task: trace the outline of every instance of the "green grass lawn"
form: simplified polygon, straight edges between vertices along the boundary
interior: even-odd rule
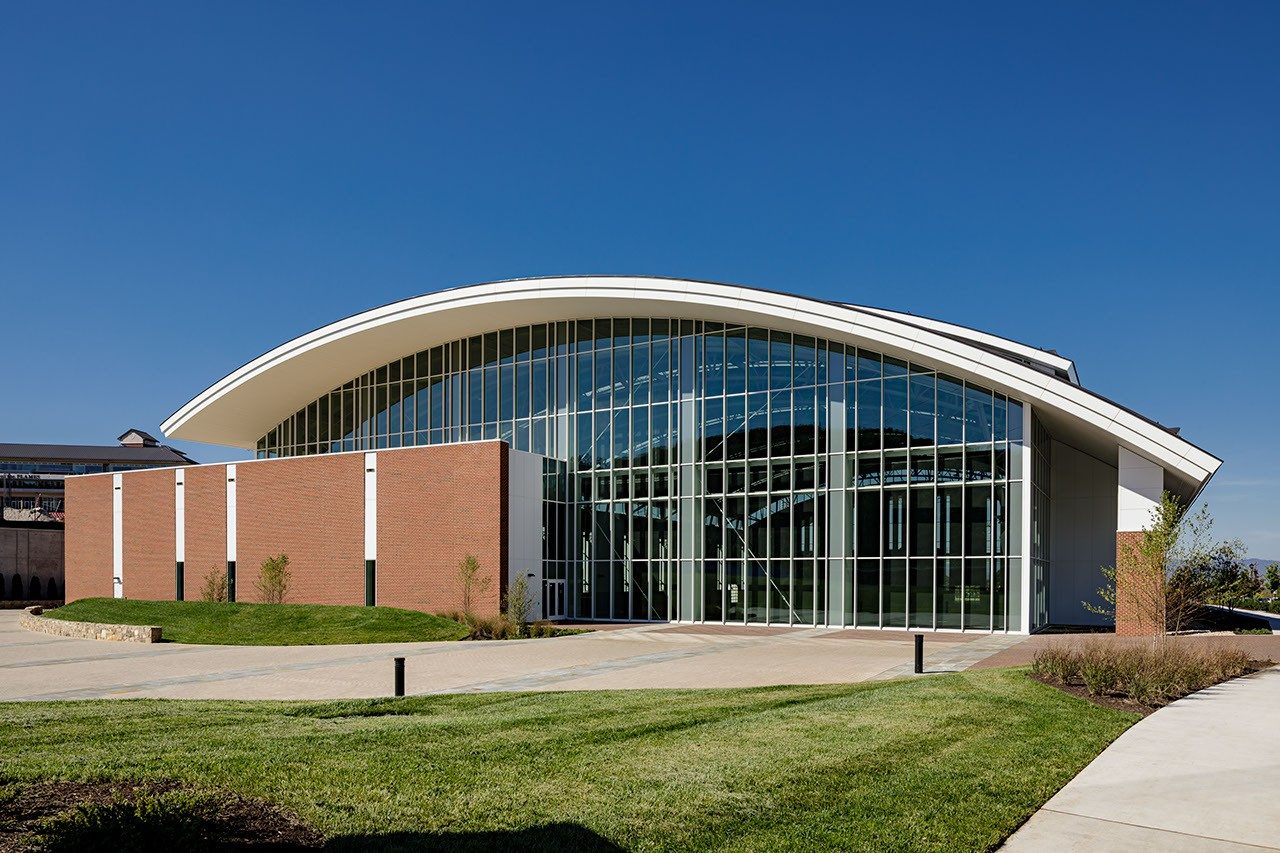
[[[330,850],[712,850],[716,851],[859,850],[987,850],[997,844],[1138,717],[1085,702],[1029,679],[1023,670],[990,670],[850,686],[811,686],[729,690],[632,691],[468,695],[313,703],[265,703],[143,700],[0,704],[0,779],[15,782],[56,779],[180,780],[260,797],[290,808],[331,839]]]
[[[163,639],[179,643],[244,645],[302,645],[457,640],[467,635],[467,629],[457,622],[417,611],[383,607],[154,601],[89,597],[46,612],[50,618],[100,623],[161,626]]]

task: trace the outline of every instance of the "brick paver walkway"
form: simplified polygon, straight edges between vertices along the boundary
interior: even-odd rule
[[[386,696],[392,691],[393,657],[405,656],[409,694],[514,690],[740,687],[785,684],[852,683],[911,668],[911,635],[901,632],[646,625],[543,640],[274,647],[125,644],[60,638],[20,630],[15,611],[0,611],[0,700],[119,698],[125,697],[310,699]],[[983,635],[928,635],[926,667],[936,671],[955,668],[1025,638]]]

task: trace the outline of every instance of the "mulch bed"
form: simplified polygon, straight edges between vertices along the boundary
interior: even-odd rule
[[[155,795],[179,790],[187,786],[175,783],[90,782],[40,782],[31,784],[17,783],[15,795],[10,799],[0,798],[0,853],[18,853],[32,849],[32,835],[43,819],[68,811],[81,804],[105,804],[115,800],[130,800],[140,794]],[[224,791],[220,796],[218,815],[208,838],[208,849],[216,850],[285,853],[314,850],[323,847],[325,839],[294,815],[270,803]]]
[[[1084,686],[1078,685],[1061,684],[1045,676],[1028,673],[1028,677],[1041,683],[1102,707],[1132,713],[1137,713],[1145,717],[1156,711],[1156,707],[1138,704],[1121,697],[1097,695],[1091,694]]]
[[[1151,705],[1139,704],[1123,696],[1091,694],[1083,685],[1062,684],[1044,676],[1028,673],[1029,678],[1105,708],[1139,714],[1144,717],[1153,713],[1164,705]],[[1244,677],[1274,666],[1274,662],[1270,660],[1249,660],[1249,670],[1238,677]]]

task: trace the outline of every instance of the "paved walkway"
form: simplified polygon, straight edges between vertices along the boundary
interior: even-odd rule
[[[269,647],[116,643],[62,638],[21,630],[15,611],[0,611],[0,701],[154,697],[185,698],[317,699],[386,696],[392,692],[393,657],[406,657],[406,687],[409,694],[497,691],[759,686],[782,684],[852,683],[911,671],[912,636],[905,632],[816,629],[751,629],[728,626],[645,625],[551,639],[506,641]],[[951,671],[1026,638],[984,635],[929,634],[926,640],[926,671]]]
[[[1159,710],[1127,731],[1056,795],[1005,843],[1007,851],[1241,851],[1280,850],[1280,668],[1276,668],[1204,690]]]
[[[993,634],[964,643],[949,645],[926,654],[924,674],[962,671],[978,664],[991,656],[1013,648],[1029,640],[1025,635]],[[914,675],[914,660],[886,670],[874,676],[872,680],[884,680]],[[925,644],[927,650],[932,646],[928,635]]]

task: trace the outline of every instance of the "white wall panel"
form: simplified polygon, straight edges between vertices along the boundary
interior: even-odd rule
[[[226,549],[228,562],[236,561],[236,541],[237,537],[236,522],[236,465],[226,465]]]
[[[537,454],[510,449],[508,459],[508,559],[507,574],[508,588],[521,575],[526,576],[533,616],[540,616],[542,611],[542,508],[543,490],[542,477],[543,457]]]
[[[1164,471],[1159,465],[1121,447],[1118,451],[1118,485],[1116,531],[1139,531],[1149,528],[1155,508],[1160,502],[1164,484]]]
[[[183,469],[179,468],[175,470],[175,562],[185,562],[185,481]]]
[[[1101,567],[1114,565],[1117,469],[1062,442],[1054,441],[1051,450],[1052,465],[1050,506],[1051,541],[1050,598],[1050,621],[1056,624],[1079,625],[1107,624],[1109,619],[1086,610],[1083,601],[1102,605],[1096,590],[1104,584]]]
[[[364,457],[364,560],[376,560],[377,556],[377,454],[373,452],[367,452]],[[427,488],[431,487],[426,483]]]
[[[123,584],[124,580],[123,559],[123,478],[122,474],[117,473],[112,475],[112,531],[113,593],[114,598],[123,598]]]

